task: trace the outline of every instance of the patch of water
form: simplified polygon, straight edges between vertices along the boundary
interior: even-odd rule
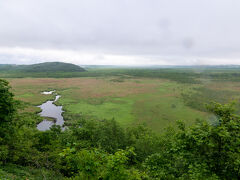
[[[54,123],[55,122],[49,121],[44,119],[42,122],[37,125],[37,129],[41,131],[45,131],[50,129],[50,128]]]
[[[52,94],[56,91],[54,90],[52,91],[45,91],[40,94],[48,95]]]
[[[55,102],[61,97],[60,95],[56,95],[56,97],[54,101],[48,101],[37,107],[40,107],[42,111],[41,110],[40,116],[45,117],[50,117],[56,119],[56,122],[48,121],[50,120],[45,119],[37,125],[37,129],[41,131],[49,130],[52,125],[54,124],[58,125],[63,126],[64,122],[64,120],[62,115],[63,109],[62,111],[62,106],[57,106],[53,103]],[[45,92],[41,93],[46,95],[49,94],[50,94],[56,91],[54,90],[54,91]]]

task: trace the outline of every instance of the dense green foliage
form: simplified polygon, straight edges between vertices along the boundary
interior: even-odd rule
[[[177,131],[169,127],[165,133],[158,135],[142,125],[124,129],[114,120],[101,120],[87,119],[80,116],[72,116],[72,122],[64,132],[59,126],[53,126],[50,130],[42,132],[36,129],[36,123],[39,116],[29,113],[21,113],[17,112],[17,104],[14,99],[7,82],[1,79],[0,84],[0,90],[1,94],[0,99],[1,104],[0,109],[1,114],[0,145],[0,177],[7,179],[11,179],[14,175],[16,179],[64,179],[164,179],[240,179],[240,117],[234,114],[234,110],[231,104],[222,105],[217,103],[213,103],[208,106],[208,110],[216,115],[217,123],[210,123],[200,120],[190,128],[186,128],[184,123],[179,122]]]
[[[62,175],[50,170],[48,170],[44,168],[36,168],[29,166],[22,166],[14,164],[8,164],[1,167],[0,168],[0,179],[6,180],[10,179],[9,180],[15,179],[13,180],[27,180],[25,179],[32,180],[36,180],[49,179],[49,180],[53,179],[57,179],[60,180],[65,178]]]
[[[16,111],[16,102],[13,98],[14,94],[9,91],[10,87],[8,85],[9,83],[7,81],[0,79],[0,112],[0,124],[4,123],[2,122],[10,121]]]
[[[182,123],[179,123],[179,132],[173,134],[173,141],[167,146],[166,150],[160,153],[154,154],[147,158],[145,162],[145,166],[151,173],[154,177],[161,178],[172,178],[195,179],[238,179],[240,176],[240,152],[239,148],[240,138],[239,126],[240,122],[240,117],[233,114],[233,110],[231,105],[226,105],[214,104],[208,108],[218,117],[218,124],[211,125],[204,121],[200,121],[194,126],[187,130]]]

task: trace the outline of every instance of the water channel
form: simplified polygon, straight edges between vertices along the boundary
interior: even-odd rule
[[[63,109],[62,111],[62,106],[57,106],[53,103],[55,102],[62,96],[58,95],[53,91],[46,91],[41,93],[41,94],[48,95],[55,93],[56,95],[55,100],[50,100],[46,102],[39,106],[37,107],[40,107],[42,111],[38,114],[43,117],[48,117],[52,119],[54,119],[54,121],[50,121],[46,119],[45,119],[37,125],[37,129],[41,131],[45,131],[50,129],[50,127],[54,124],[59,125],[62,127],[64,123],[64,120],[62,115]]]

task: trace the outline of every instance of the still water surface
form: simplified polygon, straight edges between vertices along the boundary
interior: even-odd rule
[[[53,103],[56,102],[61,96],[57,94],[54,101],[48,101],[37,107],[40,107],[42,111],[41,110],[40,116],[45,117],[50,117],[56,119],[56,122],[50,121],[46,119],[45,119],[40,123],[37,125],[37,129],[41,131],[49,130],[52,125],[54,124],[58,125],[63,126],[64,122],[64,120],[62,115],[63,109],[62,111],[62,106],[57,106]],[[43,92],[41,93],[46,95],[54,93],[56,91],[50,91],[48,92]]]

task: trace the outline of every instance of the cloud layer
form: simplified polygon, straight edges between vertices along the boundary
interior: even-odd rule
[[[35,0],[9,0],[0,2],[0,63],[33,63],[47,61],[61,61],[70,62],[78,64],[127,64],[131,65],[138,64],[188,64],[240,64],[240,25],[239,21],[240,13],[240,1],[234,0],[180,0],[100,0],[43,0],[39,1]]]

